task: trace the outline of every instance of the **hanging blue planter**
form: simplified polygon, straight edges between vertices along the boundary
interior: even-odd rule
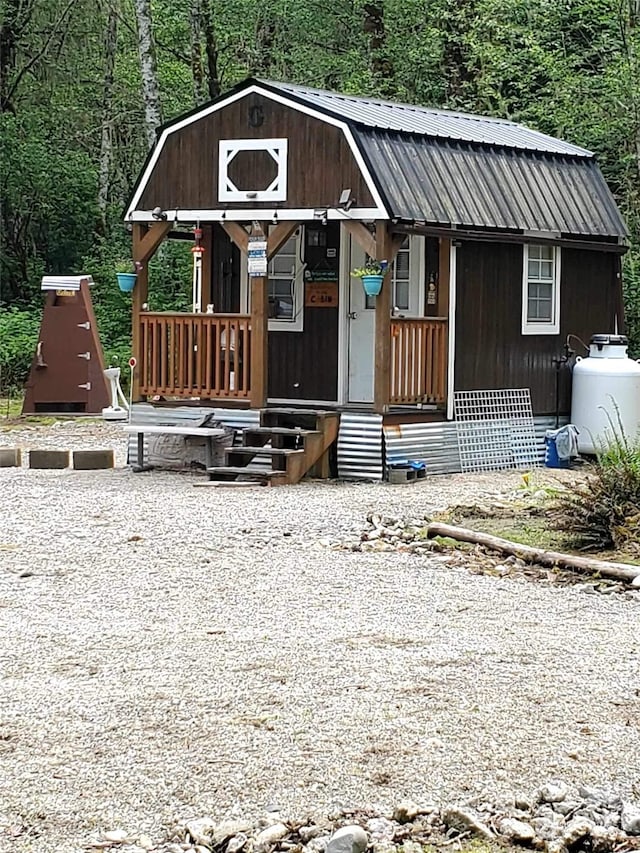
[[[119,288],[122,292],[132,292],[135,286],[137,277],[136,273],[116,273],[117,278],[118,282]]]
[[[381,291],[384,275],[367,275],[362,277],[362,283],[367,296],[377,296]]]

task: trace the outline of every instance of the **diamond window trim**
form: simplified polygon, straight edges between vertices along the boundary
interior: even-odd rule
[[[245,139],[219,140],[218,183],[218,202],[281,202],[287,200],[287,180],[288,140],[284,138],[274,138],[270,139]],[[230,178],[228,173],[230,165],[237,154],[245,151],[264,151],[273,158],[277,168],[277,175],[266,188],[258,189],[238,189]]]

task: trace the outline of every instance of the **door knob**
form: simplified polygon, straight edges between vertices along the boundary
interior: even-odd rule
[[[358,315],[357,312],[353,311],[355,312],[350,312],[348,313],[348,317],[349,319],[353,320],[357,319]]]

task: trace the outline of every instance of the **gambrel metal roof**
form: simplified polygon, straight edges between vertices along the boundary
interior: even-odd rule
[[[448,140],[432,140],[385,132],[356,132],[356,139],[362,148],[375,176],[381,183],[387,204],[396,218],[470,229],[479,228],[553,233],[586,237],[620,237],[628,234],[614,199],[594,159],[562,156],[465,144]]]
[[[581,157],[592,157],[592,152],[505,119],[473,115],[452,111],[434,109],[370,98],[358,97],[284,83],[261,80],[266,86],[290,95],[314,108],[327,111],[351,122],[373,128],[445,139]]]
[[[248,79],[217,99],[164,125],[135,187],[125,218],[149,222],[152,212],[139,203],[169,137],[247,97],[260,96],[339,127],[344,134],[376,206],[358,209],[358,200],[349,213],[338,206],[327,211],[329,218],[384,218],[440,228],[460,228],[498,232],[546,232],[553,235],[621,242],[629,233],[592,152],[507,120],[358,97],[268,80]],[[180,208],[168,212],[177,221],[255,218],[261,216],[262,208],[229,209],[221,202],[214,209],[194,210],[186,198]],[[289,210],[286,204],[278,206],[278,217],[304,219],[309,210]],[[331,163],[318,162],[316,168],[333,168]],[[241,138],[244,131],[239,127],[236,135]]]
[[[624,238],[629,233],[592,152],[506,120],[431,109],[373,99],[354,97],[289,84],[260,81],[267,89],[289,96],[293,101],[347,121],[388,209],[390,218],[423,222],[431,225],[561,234],[585,237]]]

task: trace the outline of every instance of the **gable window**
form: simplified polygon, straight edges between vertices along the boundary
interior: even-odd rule
[[[560,248],[547,245],[525,244],[523,251],[522,333],[526,335],[559,334],[560,320]]]

